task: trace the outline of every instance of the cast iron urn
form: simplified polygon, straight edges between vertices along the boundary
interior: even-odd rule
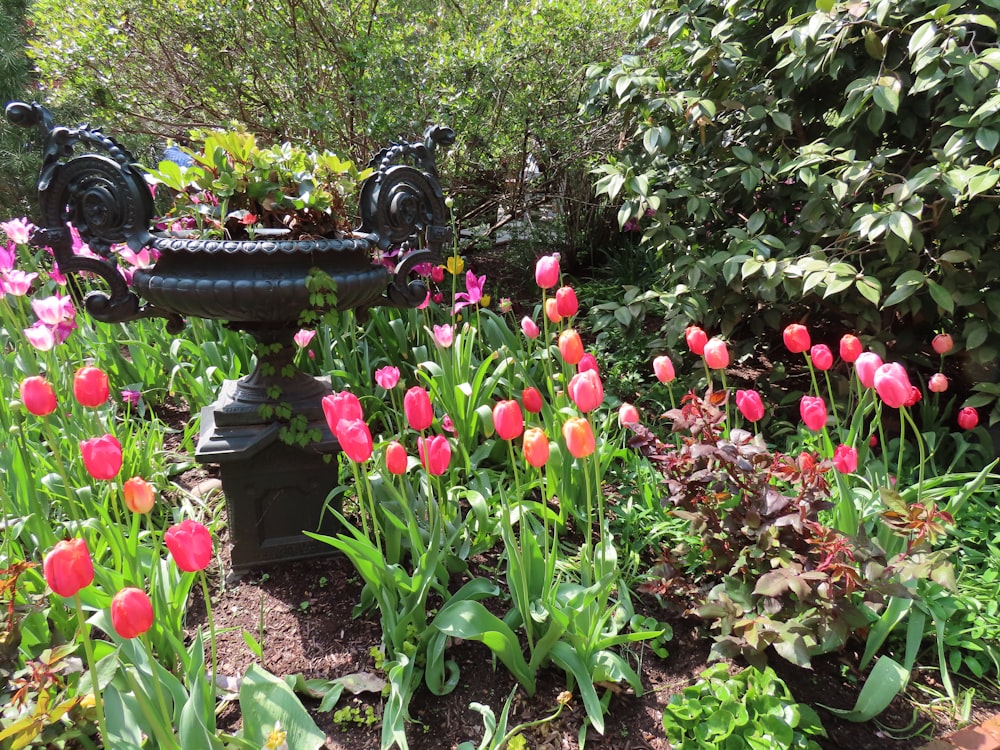
[[[182,331],[185,317],[215,319],[252,334],[257,342],[255,370],[236,381],[225,381],[215,402],[202,408],[196,460],[218,465],[226,498],[233,573],[241,573],[256,566],[328,553],[330,548],[304,535],[302,531],[336,532],[331,515],[325,512],[331,490],[339,483],[333,456],[340,450],[322,415],[321,399],[332,390],[328,379],[311,377],[294,366],[294,339],[303,312],[312,306],[310,281],[320,277],[333,283],[337,310],[366,311],[377,306],[415,307],[424,301],[429,290],[413,269],[423,263],[437,263],[452,234],[435,163],[435,148],[454,143],[454,131],[439,127],[428,128],[421,142],[392,144],[371,159],[372,175],[360,186],[360,227],[339,237],[294,240],[271,237],[243,240],[185,238],[153,232],[154,208],[150,189],[131,154],[98,128],[56,126],[44,106],[14,102],[6,107],[7,118],[16,125],[38,128],[44,143],[43,161],[37,185],[40,215],[30,241],[33,246],[51,248],[60,272],[72,276],[70,289],[93,318],[108,323],[163,316],[169,333]],[[321,438],[302,448],[279,439],[284,422],[270,415],[277,413],[300,415]],[[123,243],[136,252],[147,247],[157,259],[152,266],[134,271],[130,285],[118,265],[114,249]],[[374,251],[401,248],[394,273],[372,259]],[[74,254],[70,225],[95,255]],[[95,278],[106,283],[107,289],[83,291]]]

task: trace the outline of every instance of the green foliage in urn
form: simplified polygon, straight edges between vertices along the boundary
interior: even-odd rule
[[[192,161],[188,167],[171,160],[161,161],[155,170],[147,170],[149,182],[171,189],[173,201],[161,220],[182,230],[196,227],[201,234],[237,239],[251,237],[261,230],[281,230],[291,238],[312,237],[335,237],[351,228],[351,219],[346,206],[354,203],[354,195],[363,180],[371,174],[371,169],[359,171],[353,163],[329,151],[310,151],[287,142],[267,147],[259,146],[255,135],[238,131],[192,132],[192,138],[203,145],[198,149],[177,148]]]
[[[637,50],[612,64],[591,66],[588,109],[593,113],[615,110],[627,117],[627,146],[597,169],[599,193],[620,202],[619,223],[641,230],[643,239],[662,254],[668,337],[676,341],[689,320],[729,333],[745,323],[754,334],[811,315],[834,317],[894,343],[898,354],[916,354],[932,329],[951,330],[975,364],[989,363],[1000,355],[1000,255],[997,251],[1000,123],[1000,69],[995,0],[945,4],[935,0],[852,2],[769,2],[694,0],[676,7],[665,3],[642,16]]]

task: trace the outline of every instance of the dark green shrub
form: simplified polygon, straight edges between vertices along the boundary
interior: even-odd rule
[[[988,378],[1000,350],[1000,255],[997,251],[1000,120],[1000,68],[995,1],[944,4],[931,0],[868,3],[693,0],[676,8],[666,4],[643,15],[636,53],[590,69],[590,112],[615,110],[627,119],[627,147],[598,168],[598,193],[621,202],[619,222],[639,224],[646,242],[661,250],[668,339],[675,342],[691,320],[725,334],[759,334],[805,318],[859,331],[892,345],[895,356],[922,358],[936,329],[951,331],[966,351],[966,383]],[[980,403],[995,396],[986,388]]]

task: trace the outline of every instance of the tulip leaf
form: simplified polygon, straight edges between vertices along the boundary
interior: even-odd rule
[[[859,723],[868,722],[883,711],[906,684],[909,674],[902,666],[889,657],[881,656],[866,680],[853,709],[848,710],[836,708],[820,704],[823,708],[848,721]]]
[[[239,701],[243,718],[243,737],[258,746],[262,746],[267,740],[269,734],[279,722],[283,730],[287,732],[287,746],[307,750],[318,750],[325,743],[325,735],[316,725],[293,691],[286,683],[255,664],[251,664],[242,681]]]

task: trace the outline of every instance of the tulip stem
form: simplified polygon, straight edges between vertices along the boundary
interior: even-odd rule
[[[91,677],[91,684],[93,691],[99,731],[100,731],[102,743],[109,747],[110,737],[107,731],[105,715],[99,680],[97,665],[90,637],[89,626],[84,617],[82,602],[78,591],[73,597],[80,627],[81,635]]]
[[[150,668],[154,690],[159,707],[161,716],[166,725],[172,727],[172,715],[168,708],[161,684],[161,681],[156,674],[156,667],[159,666],[147,633],[143,633],[139,637],[144,647],[150,662]]]
[[[914,428],[919,455],[917,494],[916,502],[920,502],[921,496],[921,490],[925,474],[925,469],[926,455],[924,442],[920,431],[911,416],[908,408],[904,406],[900,409],[901,414],[910,424]]]
[[[211,670],[209,675],[212,700],[213,706],[215,701],[217,681],[217,646],[216,642],[217,638],[215,625],[211,603],[211,599],[206,575],[203,569],[196,574],[200,580],[206,612],[206,619],[209,627],[210,637],[210,652]]]

